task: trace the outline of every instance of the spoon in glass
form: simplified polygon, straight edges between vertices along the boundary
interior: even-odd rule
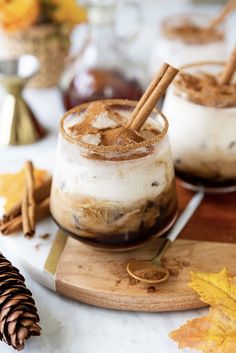
[[[192,198],[164,240],[160,248],[157,253],[152,259],[148,260],[133,260],[128,263],[127,267],[127,271],[129,275],[137,280],[150,284],[156,284],[164,282],[168,279],[170,274],[168,269],[162,266],[161,260],[163,255],[169,247],[175,240],[181,232],[189,220],[200,204],[204,197],[204,191],[198,191]]]

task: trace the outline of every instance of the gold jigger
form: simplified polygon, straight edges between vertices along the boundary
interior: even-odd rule
[[[34,143],[44,135],[45,131],[37,121],[28,105],[22,97],[22,93],[25,86],[29,79],[33,77],[39,71],[39,63],[36,57],[32,55],[22,55],[16,59],[0,60],[0,83],[5,89],[7,93],[3,100],[0,110],[0,145],[18,145]]]

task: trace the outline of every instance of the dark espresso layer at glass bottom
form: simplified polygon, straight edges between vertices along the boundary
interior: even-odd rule
[[[236,187],[236,179],[233,179],[223,180],[216,176],[216,177],[210,179],[206,178],[202,178],[191,174],[180,171],[177,169],[175,169],[176,175],[179,178],[183,181],[189,184],[200,187],[213,188],[227,188]]]
[[[116,234],[100,234],[94,233],[93,238],[89,237],[85,237],[81,235],[76,234],[65,228],[59,223],[54,219],[55,223],[59,226],[64,233],[86,244],[94,247],[106,249],[110,250],[135,248],[141,245],[149,239],[154,236],[160,236],[164,234],[173,224],[177,216],[177,205],[172,211],[167,214],[163,214],[163,216],[159,216],[154,226],[148,229],[141,225],[141,226],[138,232],[127,232]]]

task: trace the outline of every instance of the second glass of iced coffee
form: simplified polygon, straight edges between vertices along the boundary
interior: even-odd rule
[[[176,173],[180,177],[184,184],[184,186],[194,190],[204,187],[205,191],[216,193],[232,192],[236,190],[236,88],[234,72],[236,65],[236,48],[227,64],[214,62],[198,63],[186,66],[181,70],[180,74],[168,91],[166,97],[163,109],[164,113],[168,115],[170,123],[170,138]]]

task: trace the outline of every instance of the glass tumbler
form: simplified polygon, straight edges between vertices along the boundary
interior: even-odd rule
[[[206,97],[201,97],[201,99],[209,99],[208,105],[203,104],[199,99],[199,92],[196,91],[196,98],[190,96],[178,85],[173,82],[167,92],[163,108],[164,113],[168,116],[170,127],[169,133],[176,173],[181,179],[186,187],[196,190],[200,188],[204,187],[206,191],[215,193],[236,191],[236,88],[232,91],[233,86],[224,86],[221,95],[214,99],[214,87],[208,90]],[[210,74],[219,77],[223,70],[224,63],[212,62],[187,65],[182,69],[183,73],[197,74],[201,73]],[[223,100],[230,98],[234,103],[227,107],[219,106]]]
[[[190,31],[189,35],[183,35],[183,30],[185,26],[191,25],[203,28],[207,26],[211,21],[211,17],[205,14],[195,13],[196,14],[191,13],[187,14],[177,14],[166,18],[160,23],[159,35],[156,46],[154,46],[153,51],[150,57],[149,68],[150,75],[153,76],[162,62],[167,62],[177,67],[187,64],[202,61],[216,60],[222,61],[226,60],[227,56],[228,45],[226,31],[226,26],[219,26],[212,34],[207,37],[206,35],[196,35],[196,33]]]
[[[145,131],[146,136],[144,141],[130,145],[112,146],[105,146],[93,145],[74,138],[70,133],[69,127],[81,122],[89,103],[85,103],[70,110],[64,115],[61,121],[57,151],[57,157],[53,180],[51,196],[51,212],[55,221],[65,233],[83,242],[99,248],[116,250],[133,248],[143,243],[152,236],[160,236],[170,228],[176,217],[177,205],[174,170],[167,133],[168,127],[168,122],[162,113],[154,111],[148,119],[145,125],[151,127],[149,132]],[[134,108],[137,103],[125,100],[105,100],[107,105],[124,116],[130,117]]]

